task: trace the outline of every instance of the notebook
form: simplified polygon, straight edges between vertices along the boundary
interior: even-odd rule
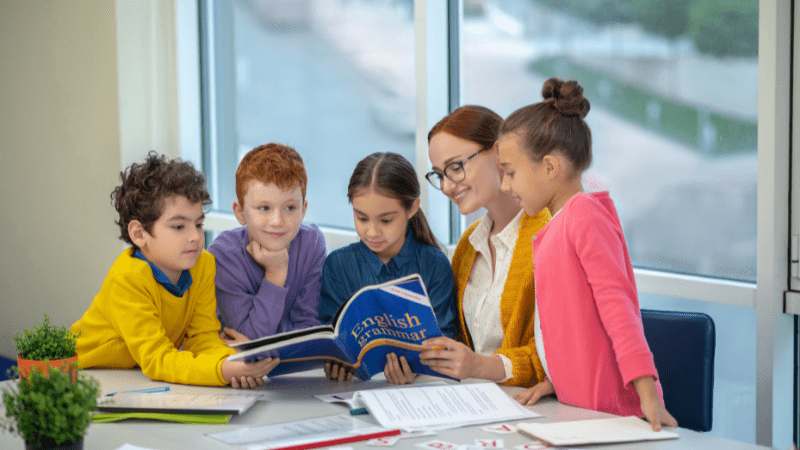
[[[521,433],[556,446],[615,443],[656,440],[675,439],[679,437],[676,433],[663,429],[657,432],[653,431],[651,425],[647,422],[634,416],[566,422],[550,423],[545,424],[534,422],[516,423],[517,430]]]
[[[228,414],[239,415],[247,411],[257,400],[261,398],[261,394],[207,394],[171,393],[120,393],[110,397],[104,397],[98,400],[98,410],[104,412],[146,412],[196,414]]]

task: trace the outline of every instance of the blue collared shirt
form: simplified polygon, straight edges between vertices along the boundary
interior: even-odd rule
[[[140,249],[137,248],[132,256],[146,262],[150,265],[155,280],[161,284],[168,292],[177,297],[182,297],[185,292],[189,289],[193,281],[189,270],[183,270],[177,284],[171,282],[164,272],[144,256]]]
[[[366,286],[382,283],[415,273],[419,273],[423,280],[443,335],[452,338],[454,334],[454,321],[456,313],[453,275],[449,260],[443,252],[437,248],[418,242],[409,227],[404,244],[399,253],[392,258],[385,264],[361,241],[339,249],[328,255],[323,266],[322,285],[320,296],[319,315],[321,323],[331,323],[336,312],[342,304],[360,289]]]

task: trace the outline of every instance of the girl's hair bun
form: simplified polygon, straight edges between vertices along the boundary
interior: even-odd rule
[[[590,102],[583,94],[583,87],[576,81],[572,80],[566,81],[554,77],[547,80],[543,86],[542,90],[543,102],[548,103],[561,114],[567,116],[579,116],[584,119],[590,110]]]

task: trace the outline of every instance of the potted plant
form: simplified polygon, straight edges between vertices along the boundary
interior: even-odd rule
[[[24,439],[27,450],[46,449],[81,449],[83,445],[83,437],[90,422],[90,412],[97,410],[97,398],[100,392],[98,380],[82,376],[73,381],[68,373],[56,368],[48,367],[46,369],[34,368],[27,377],[11,385],[3,394],[3,402],[6,416],[2,424],[4,429],[18,435]]]
[[[34,328],[34,330],[23,330],[23,334],[15,333],[13,338],[19,354],[17,360],[20,377],[26,377],[30,372],[32,367],[42,368],[45,377],[49,372],[46,367],[63,368],[70,371],[73,381],[77,378],[77,362],[76,347],[78,335],[74,335],[64,326],[56,327],[50,325],[49,317],[45,314],[43,324]]]

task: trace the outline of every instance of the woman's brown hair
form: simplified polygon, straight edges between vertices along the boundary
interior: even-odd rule
[[[441,132],[445,132],[457,137],[477,143],[483,148],[491,148],[498,138],[500,127],[503,121],[502,117],[488,108],[482,106],[472,105],[466,105],[458,108],[440,120],[430,131],[428,135],[429,144],[433,136]]]

